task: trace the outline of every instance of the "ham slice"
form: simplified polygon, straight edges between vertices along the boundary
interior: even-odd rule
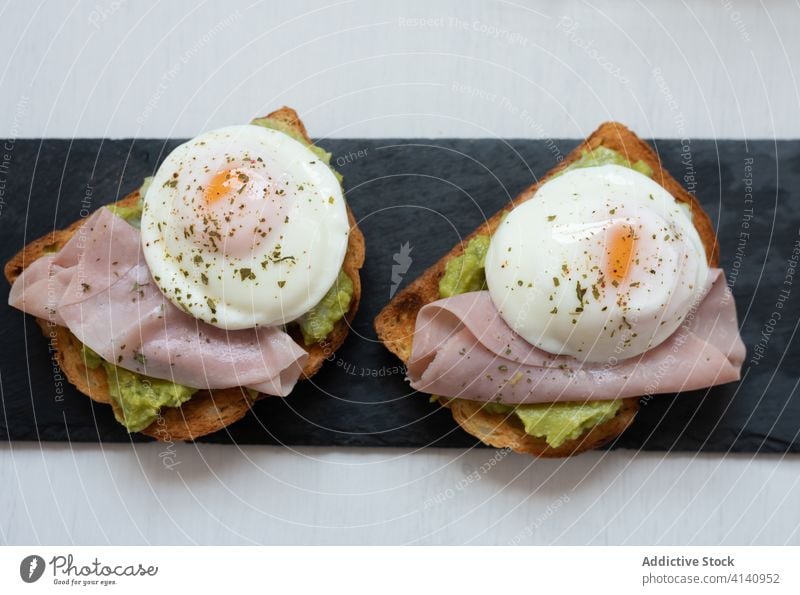
[[[289,394],[297,381],[308,354],[285,332],[275,327],[227,331],[195,319],[172,304],[161,292],[151,277],[142,252],[138,230],[103,207],[88,219],[57,254],[47,255],[31,263],[11,287],[9,303],[20,310],[68,328],[78,339],[106,360],[126,369],[198,389],[211,389],[244,386],[270,395],[285,396]]]
[[[411,358],[408,363],[408,377],[414,389],[441,396],[515,404],[566,401],[601,400],[694,390],[738,380],[745,355],[745,348],[739,334],[734,301],[720,269],[711,269],[709,289],[704,298],[674,334],[661,344],[637,357],[619,361],[612,357],[604,363],[583,363],[571,357],[554,355],[537,348],[515,333],[500,317],[487,291],[473,292],[439,300],[423,307],[417,317]]]

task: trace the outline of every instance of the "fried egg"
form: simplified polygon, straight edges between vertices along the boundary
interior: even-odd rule
[[[491,298],[505,322],[528,342],[550,353],[568,355],[583,361],[610,362],[635,357],[656,346],[672,335],[704,296],[709,272],[703,244],[692,222],[690,209],[652,179],[627,167],[606,165],[569,171],[543,184],[531,199],[514,208],[501,223],[491,240],[486,259],[486,279]]]
[[[307,147],[282,132],[254,125],[241,125],[209,131],[175,148],[160,166],[144,198],[141,231],[142,244],[147,264],[158,287],[174,304],[196,318],[227,330],[286,324],[313,308],[335,283],[347,250],[349,223],[341,186],[330,168]]]

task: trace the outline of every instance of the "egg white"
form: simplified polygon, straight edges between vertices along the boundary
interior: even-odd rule
[[[532,198],[511,211],[494,234],[486,257],[487,284],[494,304],[511,328],[532,344],[550,353],[569,355],[584,361],[612,363],[644,353],[672,335],[704,294],[709,271],[702,242],[692,223],[690,211],[655,181],[631,169],[613,164],[569,171],[543,184]],[[625,278],[617,279],[618,270],[610,264],[611,239],[616,234],[624,235],[632,241]]]
[[[254,125],[241,125],[209,131],[174,149],[160,166],[144,198],[141,233],[144,254],[154,280],[170,301],[196,318],[227,330],[286,324],[313,308],[335,282],[347,250],[349,223],[341,186],[329,167],[305,146],[282,132]]]

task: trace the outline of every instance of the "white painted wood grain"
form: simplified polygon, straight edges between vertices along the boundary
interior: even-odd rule
[[[99,0],[85,3],[6,3],[0,14],[5,53],[0,64],[0,135],[77,137],[190,136],[206,128],[236,123],[285,103],[297,107],[315,137],[389,136],[582,137],[605,119],[621,119],[645,137],[799,137],[797,66],[800,44],[796,30],[800,8],[791,2],[715,1],[626,3],[416,2],[400,4],[353,1],[332,5],[319,2],[118,2]],[[7,543],[222,543],[417,543],[700,544],[799,543],[800,460],[796,458],[618,452],[553,462],[508,455],[482,473],[494,452],[445,450],[303,449],[180,445],[177,468],[163,467],[159,445],[127,446],[7,444],[0,447],[0,541]]]

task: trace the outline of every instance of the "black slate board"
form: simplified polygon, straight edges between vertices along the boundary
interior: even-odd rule
[[[548,169],[579,142],[574,140],[476,140],[340,139],[320,143],[333,152],[336,165],[344,175],[348,199],[367,240],[363,301],[347,343],[311,382],[301,383],[289,399],[265,399],[254,405],[254,414],[203,441],[265,444],[466,447],[476,441],[456,427],[449,414],[408,390],[399,362],[377,342],[371,322],[391,293],[393,257],[408,242],[412,262],[399,287],[412,280],[462,237]],[[772,452],[800,452],[800,399],[796,398],[800,357],[796,334],[800,304],[800,277],[793,279],[789,268],[800,220],[800,141],[691,141],[658,140],[655,144],[667,169],[693,189],[718,226],[722,260],[734,289],[748,355],[742,383],[674,396],[657,396],[645,402],[634,425],[612,447],[654,450]],[[179,140],[50,140],[0,140],[0,261],[4,262],[29,241],[133,190]],[[0,437],[13,440],[136,441],[115,422],[109,407],[95,404],[58,379],[45,340],[32,318],[6,306],[8,285],[0,281],[0,387],[3,409],[0,418]],[[758,364],[751,359],[760,341],[765,348]],[[782,315],[771,331],[773,311]],[[780,290],[790,291],[782,302]]]

